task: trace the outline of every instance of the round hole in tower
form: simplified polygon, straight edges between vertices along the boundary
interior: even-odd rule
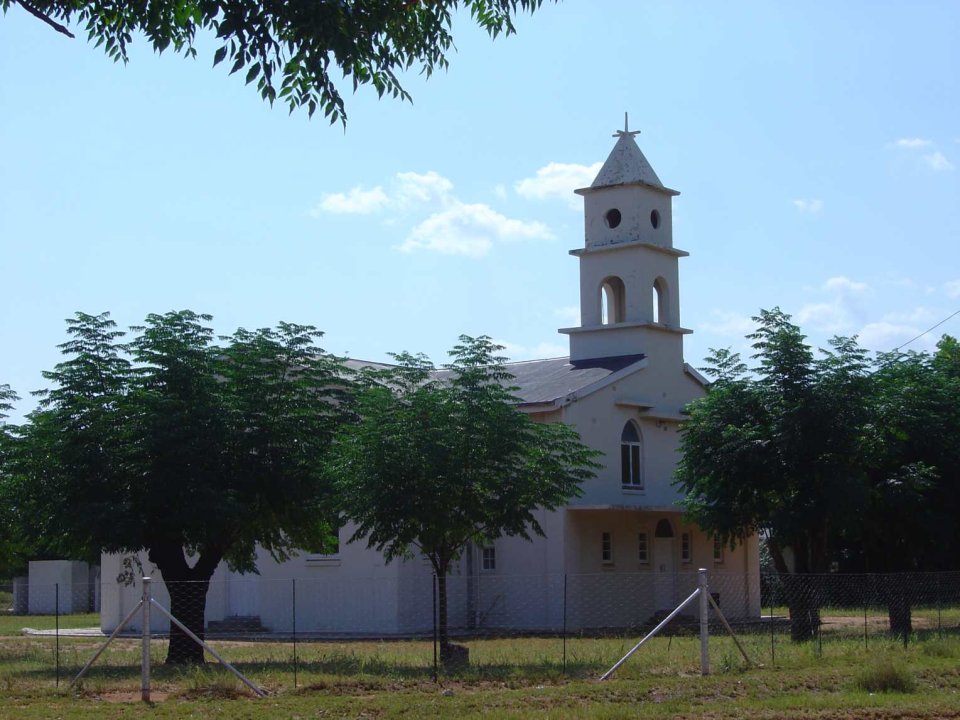
[[[621,212],[618,209],[614,208],[607,211],[604,216],[605,222],[608,227],[612,229],[618,227],[622,220]]]
[[[651,211],[650,218],[651,224],[654,229],[656,229],[659,227],[661,218],[658,210],[655,209]]]

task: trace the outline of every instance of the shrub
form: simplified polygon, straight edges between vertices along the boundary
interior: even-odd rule
[[[916,681],[912,674],[907,669],[895,664],[891,659],[885,658],[865,668],[857,675],[856,682],[860,689],[870,692],[897,692],[906,693],[913,692],[916,688]]]

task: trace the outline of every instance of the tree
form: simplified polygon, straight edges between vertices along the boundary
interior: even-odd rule
[[[447,627],[447,573],[468,542],[485,543],[502,536],[544,535],[534,513],[537,508],[553,510],[580,492],[580,483],[594,475],[596,453],[583,445],[574,429],[559,423],[538,423],[517,409],[509,382],[512,378],[497,353],[501,348],[485,337],[473,338],[463,336],[451,352],[452,362],[440,373],[423,356],[396,355],[397,368],[369,374],[358,400],[359,423],[344,427],[333,448],[331,470],[337,481],[345,515],[357,524],[353,539],[367,538],[369,546],[383,552],[388,561],[419,551],[430,560],[437,578],[440,649],[444,663],[453,658]]]
[[[764,532],[774,563],[780,573],[788,572],[784,550],[790,549],[796,574],[828,572],[831,559],[830,535],[864,504],[863,436],[861,429],[869,418],[867,397],[869,385],[865,352],[849,339],[835,338],[822,358],[815,359],[799,328],[778,308],[755,317],[759,329],[750,335],[759,363],[752,378],[738,356],[727,351],[714,351],[705,372],[714,379],[706,396],[689,405],[689,418],[683,425],[676,483],[686,496],[683,502],[690,518],[707,531],[717,534],[723,542],[733,543],[755,533]],[[814,600],[799,584],[786,577],[786,587],[794,639],[811,638],[819,621]]]
[[[21,535],[17,530],[17,526],[10,497],[11,480],[13,461],[17,438],[16,428],[10,426],[6,421],[9,412],[19,398],[9,385],[3,383],[0,387],[0,578],[8,578],[23,570],[26,564],[28,551]]]
[[[913,352],[880,354],[874,375],[872,398],[875,419],[870,428],[872,441],[864,462],[868,469],[868,506],[862,516],[862,541],[858,552],[847,553],[860,568],[875,572],[903,572],[956,569],[956,550],[960,537],[955,519],[960,511],[960,448],[957,441],[960,430],[960,346],[953,337],[943,336],[934,355]],[[891,632],[905,638],[912,632],[911,604],[916,596],[911,592],[912,583],[904,578],[894,578],[890,586],[880,588],[889,607]]]
[[[127,45],[132,42],[134,33],[142,33],[158,53],[170,48],[189,57],[196,57],[195,41],[198,31],[212,31],[220,45],[213,56],[213,65],[229,61],[232,73],[244,70],[247,84],[255,82],[261,97],[271,103],[280,98],[292,110],[305,106],[310,116],[318,109],[333,122],[346,119],[343,98],[332,76],[342,72],[355,89],[370,84],[381,95],[410,99],[397,74],[416,66],[427,76],[448,66],[447,54],[453,46],[451,28],[454,12],[462,7],[491,37],[514,32],[513,18],[521,11],[534,12],[544,0],[296,0],[289,2],[223,2],[211,0],[156,0],[152,2],[108,2],[101,0],[0,0],[4,13],[15,4],[63,34],[74,37],[66,26],[74,22],[82,24],[90,41],[103,46],[109,58],[127,62]]]
[[[330,539],[332,504],[322,461],[336,428],[347,410],[345,372],[340,363],[315,345],[321,334],[312,327],[282,323],[275,329],[239,330],[218,347],[206,323],[211,317],[182,310],[148,317],[128,344],[107,315],[78,314],[67,323],[70,340],[60,347],[68,358],[45,375],[53,384],[25,427],[18,497],[23,516],[33,518],[32,532],[68,556],[147,552],[169,589],[172,614],[203,638],[205,597],[212,573],[222,560],[239,572],[254,572],[257,545],[281,561],[302,547],[320,547]],[[203,651],[173,626],[167,663],[202,663]]]

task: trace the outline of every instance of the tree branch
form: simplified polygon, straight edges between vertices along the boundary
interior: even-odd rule
[[[23,0],[14,0],[14,2],[18,2],[26,11],[47,24],[58,32],[63,34],[74,40],[76,36],[68,30],[65,26],[58,23],[33,6]]]

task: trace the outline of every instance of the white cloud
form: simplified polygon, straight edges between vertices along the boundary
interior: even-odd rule
[[[928,325],[938,319],[937,314],[932,310],[923,306],[919,306],[911,310],[885,314],[883,321],[896,324],[919,324]]]
[[[793,319],[802,328],[809,328],[819,331],[834,334],[841,334],[848,333],[852,326],[850,314],[841,302],[831,303],[813,303],[802,306]]]
[[[379,185],[369,190],[357,186],[344,193],[324,193],[319,204],[310,210],[310,216],[319,217],[324,213],[339,214],[371,214],[387,210],[402,211],[426,205],[441,205],[449,201],[453,188],[453,182],[433,171],[425,173],[406,172],[396,174],[390,184],[388,192]]]
[[[819,213],[823,208],[823,201],[819,199],[794,199],[792,203],[801,213],[815,214]]]
[[[801,328],[833,334],[851,334],[865,317],[866,313],[860,301],[873,295],[872,289],[867,283],[853,280],[844,276],[835,276],[828,279],[817,288],[817,292],[828,294],[827,298],[804,304],[794,315],[794,320]]]
[[[909,341],[919,335],[924,329],[911,325],[884,320],[879,322],[868,323],[860,331],[858,335],[860,344],[870,350],[887,352]],[[924,336],[908,346],[915,350],[932,349],[936,338],[931,342],[929,337]]]
[[[470,204],[454,201],[447,208],[430,216],[415,226],[398,249],[404,252],[423,250],[434,251],[443,254],[479,257],[486,255],[492,246],[493,240],[510,241],[536,239],[553,240],[553,235],[544,223],[522,221],[506,217],[484,204]]]
[[[498,184],[494,186],[494,193],[498,199],[506,199],[508,193],[506,187],[502,184]]]
[[[574,209],[581,209],[581,200],[572,190],[590,185],[602,166],[599,162],[592,165],[570,164],[552,162],[537,170],[535,176],[517,181],[513,187],[519,196],[529,199],[563,199]]]
[[[916,138],[902,138],[890,144],[891,146],[908,151],[919,151],[928,149],[933,151],[920,155],[919,160],[927,168],[937,172],[954,170],[955,166],[941,151],[933,149],[935,146],[934,142],[928,139]]]
[[[569,327],[579,326],[581,321],[580,314],[580,307],[576,305],[575,305],[558,308],[554,311],[554,315],[567,323]]]
[[[915,138],[901,138],[893,142],[892,145],[898,148],[912,150],[924,148],[932,146],[933,144],[931,140],[914,137]]]
[[[712,310],[711,315],[715,320],[700,323],[698,330],[711,334],[739,339],[752,332],[757,328],[751,317],[740,315],[729,311]]]
[[[955,280],[944,283],[944,291],[949,298],[953,299],[960,298],[960,279]]]
[[[357,185],[346,193],[325,193],[316,207],[310,210],[310,215],[317,218],[324,212],[336,214],[370,214],[383,209],[390,203],[390,199],[379,185],[370,190],[365,190]]]
[[[453,187],[453,183],[433,170],[423,174],[413,172],[397,173],[395,177],[395,186],[393,203],[400,209],[429,204],[438,202],[443,203],[449,200]]]
[[[522,360],[564,357],[568,355],[568,348],[564,345],[547,342],[541,342],[533,346],[529,346],[500,339],[495,339],[494,342],[499,345],[503,346],[505,355],[514,361]]]
[[[863,293],[871,290],[866,283],[854,281],[844,276],[836,276],[828,279],[822,287],[826,291]]]
[[[954,165],[939,151],[935,151],[932,153],[923,155],[922,160],[929,168],[935,171],[949,171],[954,169]]]
[[[426,250],[443,254],[479,257],[486,255],[495,241],[504,242],[523,240],[553,239],[553,235],[547,226],[540,222],[529,222],[504,216],[487,205],[466,203],[456,197],[453,182],[433,170],[425,173],[403,172],[395,174],[386,191],[381,185],[369,190],[358,186],[345,193],[327,193],[310,213],[315,218],[325,213],[344,214],[360,214],[387,213],[382,221],[384,225],[394,227],[410,221],[410,215],[419,211],[421,219],[410,229],[399,248],[403,252]],[[500,186],[496,193],[506,196],[506,188]]]

